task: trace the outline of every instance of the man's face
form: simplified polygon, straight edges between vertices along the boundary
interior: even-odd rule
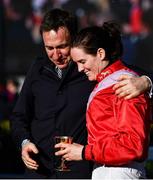
[[[51,30],[47,32],[43,32],[42,36],[43,38],[45,48],[48,56],[51,61],[57,66],[61,69],[67,67],[68,64],[70,59],[70,35],[68,31],[65,27],[60,27],[57,31]]]

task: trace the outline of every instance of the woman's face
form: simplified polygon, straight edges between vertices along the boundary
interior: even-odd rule
[[[92,81],[96,80],[97,76],[101,71],[103,69],[107,66],[107,65],[106,61],[103,60],[105,56],[105,51],[102,49],[98,49],[96,56],[85,53],[83,49],[76,47],[72,48],[71,49],[71,56],[74,62],[76,62],[78,67],[78,71],[81,72],[83,71],[87,76],[90,81]]]

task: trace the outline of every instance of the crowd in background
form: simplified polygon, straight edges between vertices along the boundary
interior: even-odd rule
[[[125,48],[128,48],[125,52],[126,55],[125,60],[131,63],[133,62],[133,47],[137,41],[137,40],[146,38],[152,31],[152,21],[148,20],[152,18],[152,13],[147,12],[152,10],[152,0],[82,0],[76,0],[78,1],[70,0],[24,0],[24,4],[21,0],[3,0],[4,12],[4,20],[3,27],[5,24],[5,32],[1,33],[3,37],[3,41],[6,43],[2,46],[5,53],[5,59],[4,66],[6,73],[17,74],[26,74],[28,68],[34,56],[41,54],[41,39],[39,31],[39,27],[44,13],[50,8],[62,8],[67,10],[75,14],[78,18],[79,27],[83,28],[90,25],[101,25],[104,21],[111,20],[117,20],[121,24],[124,36],[123,38],[125,42]],[[144,14],[144,11],[148,13],[147,17],[143,18]],[[144,20],[142,23],[142,19]]]
[[[130,64],[134,64],[146,71],[153,71],[153,4],[152,0],[23,0],[25,1],[17,0],[0,0],[0,30],[0,60],[1,70],[1,74],[0,83],[0,132],[2,132],[2,127],[9,127],[6,124],[2,125],[2,120],[8,120],[18,96],[19,86],[17,79],[18,76],[25,75],[29,66],[34,58],[42,53],[41,49],[42,47],[41,37],[39,31],[40,24],[44,13],[51,8],[63,8],[73,13],[77,16],[80,29],[92,25],[101,25],[104,21],[111,20],[117,20],[121,25],[123,33],[123,41],[125,54],[123,58],[124,61]],[[2,141],[0,141],[0,150],[5,151],[6,141],[3,141],[5,135],[1,133],[0,137]],[[9,166],[9,162],[0,160],[0,173]],[[20,166],[17,170],[22,170],[20,159],[19,162]],[[3,154],[0,159],[4,159]],[[6,152],[10,147],[8,145]],[[11,170],[12,166],[9,167]],[[15,152],[13,148],[14,154]]]

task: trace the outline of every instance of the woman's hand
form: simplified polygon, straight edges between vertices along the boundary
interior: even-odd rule
[[[78,161],[82,160],[82,150],[84,146],[79,144],[73,143],[74,144],[63,143],[59,143],[55,145],[55,148],[59,148],[62,149],[58,151],[54,154],[57,156],[62,156],[65,160],[70,161]]]

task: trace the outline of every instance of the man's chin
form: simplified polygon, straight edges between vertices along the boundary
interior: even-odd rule
[[[61,69],[63,69],[67,67],[68,65],[68,63],[64,63],[66,64],[58,64],[57,67]]]

